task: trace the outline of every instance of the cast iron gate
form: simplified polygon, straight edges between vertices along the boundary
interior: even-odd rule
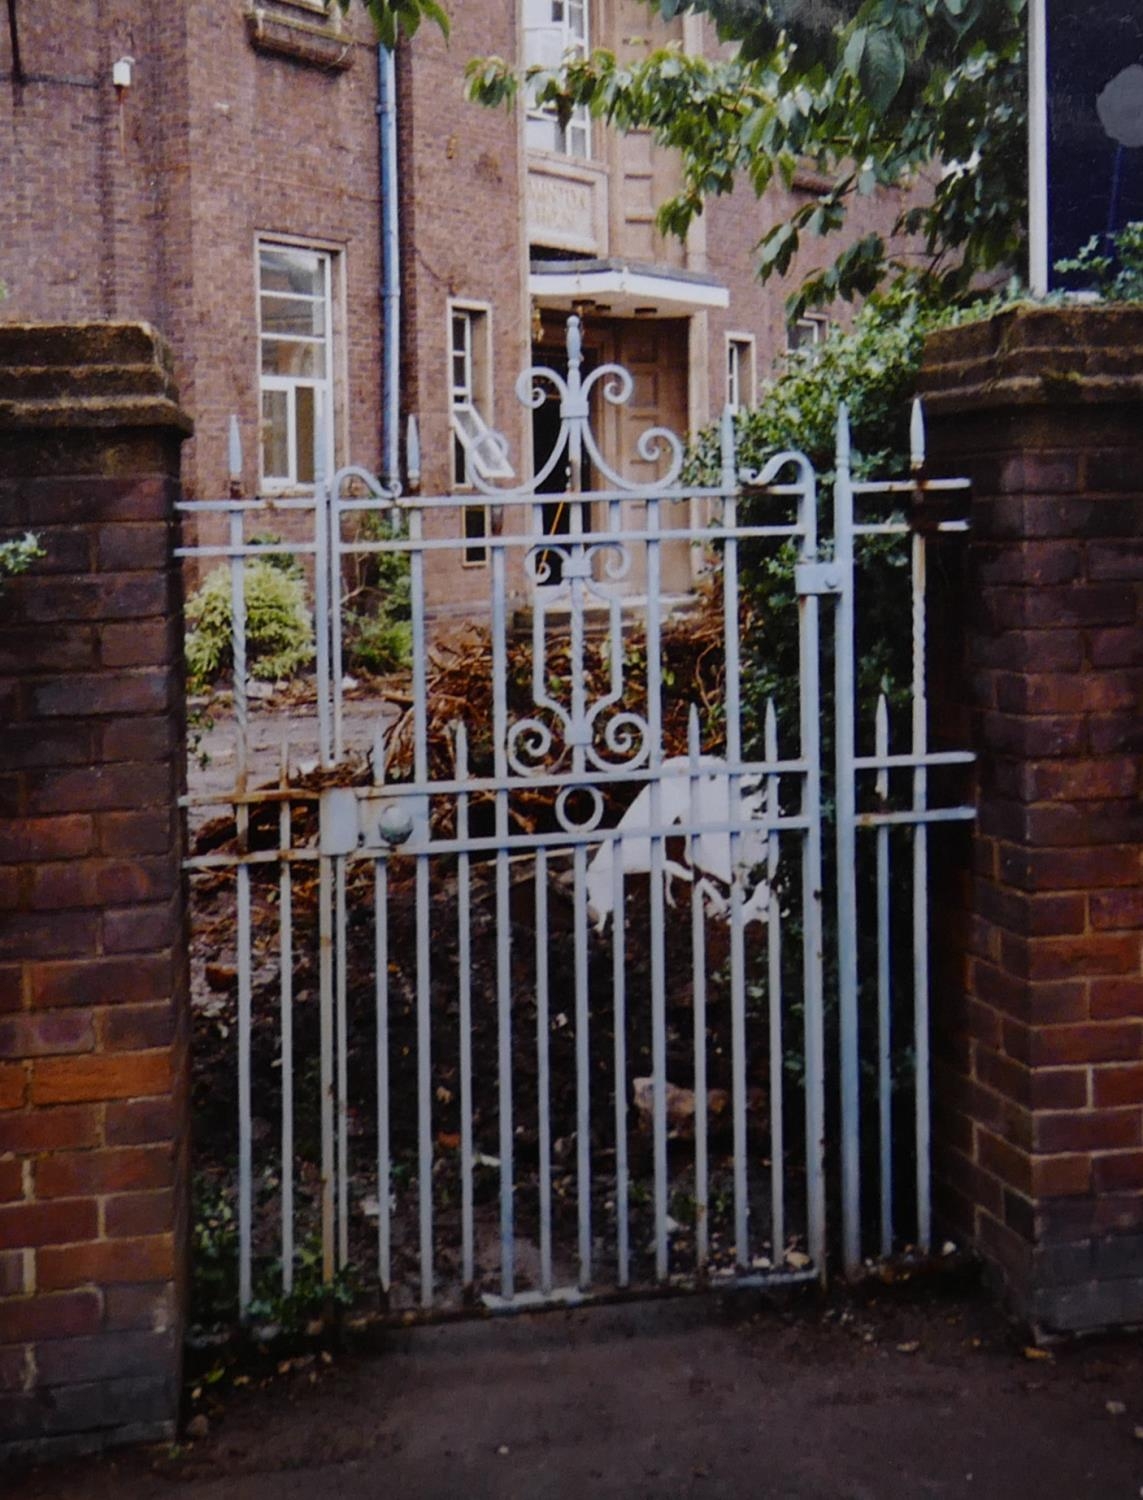
[[[519,1308],[643,1288],[775,1282],[825,1275],[828,1202],[839,1204],[844,1265],[929,1239],[928,838],[931,824],[972,818],[967,806],[931,806],[930,772],[972,760],[963,752],[930,753],[925,678],[926,532],[901,518],[962,481],[926,481],[920,411],[914,421],[913,477],[858,483],[851,475],[847,418],[839,415],[831,537],[820,538],[815,473],[797,453],[775,455],[759,474],[742,470],[725,416],[712,482],[685,482],[682,445],[655,428],[640,443],[636,467],[657,477],[631,481],[605,456],[592,429],[633,394],[631,377],[614,365],[582,377],[579,320],[569,320],[567,374],[534,368],[520,378],[519,399],[531,406],[558,399],[559,443],[531,483],[501,489],[479,479],[508,465],[501,443],[471,468],[465,495],[401,496],[356,467],[339,472],[316,496],[276,501],[277,511],[302,511],[305,543],[252,537],[267,501],[188,502],[186,514],[228,516],[229,539],[183,550],[229,567],[233,643],[233,782],[186,798],[198,831],[188,869],[215,916],[232,911],[240,1304],[246,1309],[269,1266],[289,1294],[299,1265],[319,1254],[325,1281],[350,1269],[399,1315],[469,1306]],[[263,701],[248,674],[245,574],[252,557],[308,559],[317,631],[313,706],[292,712],[275,770],[258,760],[281,710]],[[890,703],[857,704],[855,562],[873,544],[896,565],[904,606],[907,744],[890,747]],[[387,576],[408,586],[411,663],[404,677],[363,694],[345,670],[346,578],[388,558]],[[913,1147],[916,1177],[903,1193],[895,1181],[901,1141]],[[563,470],[569,481],[556,531],[548,477]],[[767,700],[768,652],[794,666]],[[460,613],[435,607],[465,579],[471,598]],[[313,714],[317,756],[307,762],[298,712]],[[741,582],[767,574],[776,581],[760,619],[757,589]],[[832,633],[833,677],[822,685],[822,626]]]

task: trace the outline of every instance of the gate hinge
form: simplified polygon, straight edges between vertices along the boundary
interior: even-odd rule
[[[795,579],[796,591],[799,597],[839,594],[843,591],[844,571],[838,562],[811,562],[798,564],[795,568]]]

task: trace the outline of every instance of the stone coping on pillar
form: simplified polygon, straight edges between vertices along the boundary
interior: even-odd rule
[[[1050,407],[1143,402],[1143,303],[1112,305],[1019,305],[985,318],[934,333],[927,340],[919,387],[929,414],[936,415],[1009,407]]]
[[[44,430],[164,427],[189,436],[194,424],[179,404],[170,347],[156,329],[142,320],[67,324],[0,324],[0,432]]]

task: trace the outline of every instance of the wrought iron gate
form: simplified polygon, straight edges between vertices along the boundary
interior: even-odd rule
[[[531,483],[437,497],[393,494],[359,468],[341,470],[316,496],[276,503],[305,517],[305,542],[251,538],[267,502],[186,503],[187,515],[226,514],[228,540],[183,551],[228,566],[233,627],[233,784],[193,787],[187,799],[196,830],[220,812],[186,863],[233,919],[237,1220],[243,1309],[270,1262],[289,1293],[301,1254],[319,1252],[327,1282],[349,1266],[400,1316],[467,1305],[515,1309],[634,1289],[810,1280],[827,1271],[827,1203],[839,1205],[843,1264],[929,1239],[928,828],[973,816],[967,805],[930,806],[929,772],[972,757],[928,750],[925,680],[926,537],[894,508],[964,483],[924,479],[923,428],[915,416],[913,476],[900,482],[853,480],[845,410],[839,416],[831,538],[821,542],[815,472],[800,453],[779,453],[757,474],[741,470],[727,413],[715,473],[691,480],[678,437],[657,428],[643,436],[638,456],[658,477],[629,481],[599,448],[592,415],[631,397],[631,377],[612,365],[581,378],[579,321],[571,319],[566,375],[539,367],[520,378],[523,403],[560,402],[560,442]],[[244,577],[251,558],[308,558],[315,611],[314,762],[306,762],[296,707],[275,768],[258,759],[280,707],[250,697]],[[856,703],[855,562],[866,537],[899,552],[911,646],[908,746],[890,748],[890,705]],[[385,556],[407,573],[411,659],[406,679],[363,692],[346,676],[342,602],[348,568]],[[798,679],[763,701],[754,579],[764,570],[789,587],[789,646]],[[484,552],[463,616],[431,608],[443,560]],[[861,1126],[873,1117],[877,1232],[863,1234]],[[904,1224],[894,1189],[895,1142],[915,1142],[916,1181]],[[541,488],[559,465],[568,472],[564,530],[550,528],[552,496]],[[913,1122],[893,1117],[902,1068],[910,1070]],[[821,682],[822,627],[832,631],[833,681]],[[457,521],[473,504],[490,506],[483,531]],[[909,1015],[911,1066],[892,1031]]]

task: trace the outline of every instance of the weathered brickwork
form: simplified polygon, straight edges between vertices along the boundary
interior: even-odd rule
[[[337,258],[335,313],[337,455],[375,465],[379,450],[380,269],[376,51],[368,18],[360,7],[339,27],[333,57],[319,39],[305,45],[314,10],[271,0],[263,11],[284,21],[277,39],[252,37],[244,0],[196,0],[195,5],[155,6],[145,0],[78,0],[67,8],[29,7],[18,17],[26,84],[0,91],[0,158],[7,164],[0,199],[0,240],[9,295],[0,305],[0,321],[141,317],[155,324],[171,342],[182,404],[194,416],[197,432],[184,451],[183,474],[187,497],[220,497],[228,492],[227,434],[231,413],[239,418],[244,453],[243,488],[257,492],[261,427],[255,244],[258,234],[287,236],[331,250]],[[134,58],[132,84],[120,97],[111,83],[112,65],[121,55]],[[300,37],[302,46],[283,51],[281,38]]]
[[[1143,714],[1143,379],[1137,364],[1143,319],[1136,311],[1022,311],[938,336],[930,342],[925,377],[936,460],[973,478],[966,680],[981,778],[967,929],[955,1014],[945,1017],[939,1096],[939,1165],[946,1211],[1003,1274],[1018,1310],[1047,1331],[1143,1322]]]
[[[86,1445],[172,1433],[179,1395],[185,1208],[186,955],[178,800],[184,765],[180,574],[173,555],[179,448],[189,426],[174,400],[167,352],[152,330],[140,324],[81,328],[0,328],[0,537],[34,530],[46,554],[31,576],[5,581],[0,597],[0,1176],[0,1464],[6,1447]]]

